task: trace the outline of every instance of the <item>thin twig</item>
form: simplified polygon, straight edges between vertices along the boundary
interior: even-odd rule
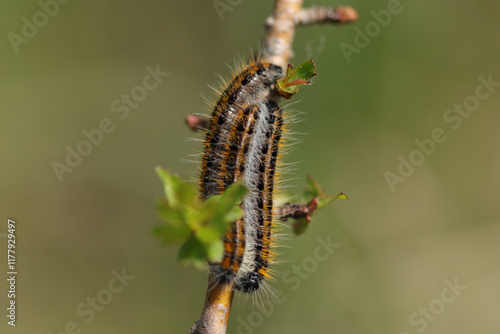
[[[297,12],[294,16],[294,22],[296,26],[305,26],[315,24],[338,24],[338,25],[350,23],[357,20],[358,14],[352,7],[346,6],[339,6],[334,8],[330,7],[321,7],[313,6],[307,9],[303,9]]]
[[[186,116],[185,120],[188,126],[191,130],[196,131],[207,130],[209,126],[210,122],[210,119],[202,116],[191,114],[187,116]]]
[[[210,283],[217,282],[211,273],[209,276],[209,286],[207,289],[207,293],[204,307],[200,319],[194,323],[190,330],[190,334],[225,334],[226,332],[230,312],[235,290],[233,282],[221,284],[217,284],[212,287]]]
[[[318,206],[319,197],[314,197],[308,204],[294,203],[286,203],[282,205],[282,206],[278,208],[278,216],[280,220],[285,221],[291,218],[296,219],[305,218],[308,223],[312,220],[312,217]]]
[[[262,53],[269,62],[281,66],[284,70],[293,54],[292,47],[295,33],[294,15],[302,9],[303,0],[276,0],[271,16],[268,17],[265,23],[265,35],[262,42]]]
[[[353,22],[358,19],[358,14],[353,8],[348,6],[328,7],[321,7],[313,6],[310,8],[302,9],[303,0],[276,0],[272,14],[267,19],[265,23],[266,32],[262,42],[262,53],[268,61],[281,67],[286,68],[289,61],[293,56],[292,46],[296,27],[305,26],[316,24],[345,24]]]

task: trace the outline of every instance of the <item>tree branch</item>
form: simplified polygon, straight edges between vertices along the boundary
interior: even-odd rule
[[[293,56],[292,46],[295,33],[295,28],[299,26],[305,26],[315,24],[323,24],[327,23],[334,24],[344,24],[356,21],[358,17],[358,13],[352,8],[348,6],[340,6],[335,8],[329,7],[319,7],[315,6],[306,9],[302,9],[303,0],[276,0],[272,13],[265,22],[265,27],[266,31],[262,43],[262,54],[269,62],[280,66],[285,69],[290,60]]]
[[[225,334],[226,332],[230,312],[235,290],[232,282],[225,284],[216,284],[212,286],[210,284],[216,282],[216,279],[211,272],[209,276],[209,281],[205,303],[200,319],[194,323],[190,330],[190,334]]]
[[[350,23],[357,20],[358,14],[352,7],[346,6],[339,6],[335,8],[329,7],[321,7],[313,6],[307,9],[303,9],[297,12],[294,16],[294,22],[296,26],[305,26],[315,24],[338,24],[338,25]]]
[[[262,42],[262,53],[268,62],[281,66],[284,70],[286,68],[290,58],[293,56],[292,46],[295,33],[294,15],[301,10],[302,6],[303,0],[276,0],[271,14],[265,22],[265,35]]]
[[[298,219],[305,218],[307,222],[311,222],[312,216],[316,210],[318,206],[318,197],[314,197],[308,204],[294,203],[286,203],[277,209],[278,213],[279,220],[285,221],[291,218]]]

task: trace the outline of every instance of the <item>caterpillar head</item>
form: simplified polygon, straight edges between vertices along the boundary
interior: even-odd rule
[[[247,293],[253,292],[258,290],[263,277],[261,274],[253,272],[252,272],[240,279],[236,285],[236,288],[241,291]]]

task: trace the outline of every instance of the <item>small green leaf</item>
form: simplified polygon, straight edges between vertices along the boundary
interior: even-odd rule
[[[302,219],[297,219],[293,225],[293,231],[296,236],[302,235],[306,231],[310,224],[305,218],[300,218]]]
[[[163,225],[156,226],[153,230],[153,235],[161,239],[164,244],[179,243],[184,242],[188,238],[192,231],[185,225],[180,225],[176,226],[172,225],[162,224]]]
[[[178,225],[176,226],[187,223],[186,222],[186,218],[185,217],[180,210],[173,210],[171,206],[169,204],[165,199],[162,199],[159,203],[157,207],[157,211],[160,218],[166,221],[168,221],[173,225]]]
[[[171,207],[176,207],[180,205],[192,205],[198,196],[196,189],[192,185],[185,182],[181,181],[179,177],[157,166],[156,170],[158,175],[163,182],[164,186],[165,193],[167,201]]]
[[[214,196],[206,200],[205,204],[206,206],[206,211],[210,216],[206,218],[211,220],[213,225],[219,229],[222,233],[226,231],[228,224],[242,217],[243,213],[242,209],[239,206],[246,192],[246,188],[240,182],[231,185],[220,195]]]
[[[185,264],[189,263],[193,263],[196,267],[201,267],[205,265],[207,256],[207,252],[205,247],[195,236],[191,236],[179,249],[178,257],[180,262]]]
[[[335,196],[327,196],[317,181],[310,176],[307,176],[308,187],[304,190],[304,196],[307,204],[295,204],[300,207],[301,207],[306,217],[294,219],[293,230],[296,235],[301,235],[306,231],[312,220],[312,216],[317,210],[321,209],[331,202],[339,198],[343,199],[347,199],[347,197],[344,193],[340,193]]]
[[[342,192],[335,196],[327,196],[321,187],[318,182],[309,175],[307,177],[307,181],[310,187],[306,188],[304,195],[307,201],[309,201],[316,197],[318,198],[318,205],[317,210],[322,208],[334,200],[339,199],[343,199],[348,200],[347,196]]]
[[[278,93],[286,99],[290,99],[293,95],[297,94],[298,91],[301,85],[307,85],[311,84],[310,78],[317,75],[316,66],[313,60],[309,58],[309,60],[301,64],[294,68],[289,64],[287,70],[286,76],[277,81],[276,89]]]
[[[318,198],[318,205],[317,209],[321,209],[328,204],[333,201],[337,199],[343,199],[348,200],[347,196],[342,192],[343,193],[340,193],[335,196],[323,196]]]
[[[197,238],[204,244],[206,245],[210,244],[210,243],[221,239],[221,233],[214,228],[210,226],[204,226],[199,229],[196,234]]]
[[[231,185],[222,194],[211,197],[203,202],[200,198],[196,186],[192,183],[183,182],[178,176],[158,167],[156,171],[163,182],[166,198],[159,201],[158,215],[164,222],[153,229],[153,234],[165,244],[171,244],[175,243],[182,244],[179,250],[179,260],[185,263],[191,263],[198,267],[202,266],[208,260],[220,260],[224,253],[223,238],[226,231],[231,223],[242,217],[243,212],[240,206],[247,189],[240,183]]]
[[[311,177],[313,176],[308,175],[306,179],[309,185],[309,186],[305,191],[305,195],[308,200],[311,200],[316,197],[324,197],[325,195],[322,189],[316,180]]]
[[[220,239],[209,244],[206,248],[207,254],[207,258],[211,261],[216,262],[221,262],[224,254],[224,245],[222,240]]]
[[[163,181],[165,194],[166,194],[166,198],[170,205],[175,207],[178,203],[177,199],[178,183],[178,178],[170,173],[166,170],[161,169],[163,168],[157,167],[156,171],[161,180]]]

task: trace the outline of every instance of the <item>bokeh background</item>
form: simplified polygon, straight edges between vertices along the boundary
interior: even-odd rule
[[[344,27],[319,26],[300,29],[296,36],[294,65],[312,56],[320,72],[312,86],[302,88],[291,108],[305,113],[293,129],[300,141],[287,156],[288,162],[298,162],[286,185],[298,195],[303,190],[307,173],[313,175],[328,193],[347,192],[350,201],[339,201],[318,213],[306,235],[286,241],[273,287],[282,293],[282,300],[264,315],[250,298],[238,297],[232,310],[229,333],[498,333],[500,301],[500,205],[500,89],[495,90],[455,131],[443,118],[445,111],[475,93],[479,75],[500,82],[500,46],[498,42],[500,3],[493,1],[401,1],[402,10],[348,61],[340,48],[342,42],[353,45],[357,27],[364,31],[374,12],[387,9],[388,1],[350,1],[339,4],[352,5],[361,14],[358,23]],[[177,264],[177,247],[163,247],[150,234],[157,221],[155,202],[162,194],[162,186],[153,169],[160,165],[191,180],[197,176],[193,155],[200,151],[201,143],[185,139],[200,138],[184,125],[185,114],[209,112],[202,97],[215,97],[208,85],[220,82],[215,74],[229,75],[234,59],[258,48],[263,33],[262,24],[272,8],[272,1],[220,1],[231,8],[219,17],[212,1],[126,1],[69,2],[15,52],[8,33],[22,34],[23,16],[32,21],[42,7],[35,1],[4,0],[0,5],[0,100],[1,194],[0,265],[6,273],[6,228],[8,216],[17,221],[17,327],[6,325],[7,283],[1,280],[1,333],[185,333],[200,314],[206,286],[206,272]],[[111,120],[114,128],[60,183],[51,164],[65,161],[68,145],[73,148],[85,138],[81,131],[95,129],[105,117]],[[406,160],[417,147],[414,141],[429,138],[435,128],[442,128],[447,136],[413,173],[390,189],[385,172],[397,173],[401,155]],[[170,75],[122,120],[110,105],[143,81],[147,66],[157,67]],[[318,237],[341,244],[327,259],[312,267]],[[118,294],[106,294],[114,270],[134,276]],[[440,301],[446,280],[468,287],[449,304]],[[91,319],[87,298],[98,297],[107,302]],[[289,273],[293,265],[314,269],[303,278]],[[324,0],[305,1],[305,5],[338,5]],[[243,322],[259,325],[250,330],[239,328]],[[418,313],[431,306],[428,320]]]

